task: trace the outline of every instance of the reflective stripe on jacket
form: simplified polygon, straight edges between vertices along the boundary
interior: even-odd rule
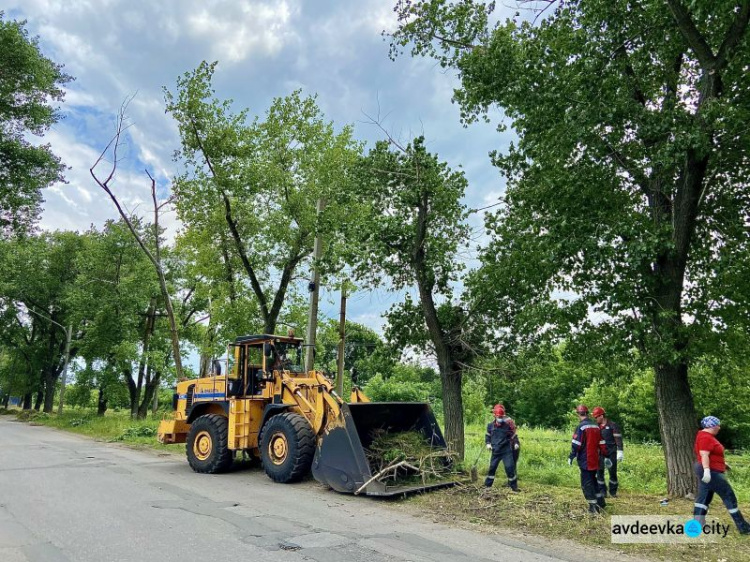
[[[576,458],[580,468],[584,470],[598,470],[600,455],[606,455],[606,447],[605,442],[602,438],[600,429],[598,425],[590,419],[586,418],[580,422],[573,435],[572,442],[571,459]]]

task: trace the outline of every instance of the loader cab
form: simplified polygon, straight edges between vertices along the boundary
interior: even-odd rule
[[[302,364],[302,340],[297,338],[268,335],[238,337],[229,347],[227,356],[231,358],[227,367],[227,395],[232,396],[255,396],[262,394],[267,382],[273,378],[273,371],[288,371],[293,374],[303,372]]]

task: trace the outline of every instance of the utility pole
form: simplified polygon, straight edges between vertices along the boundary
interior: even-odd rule
[[[317,323],[319,290],[320,275],[318,263],[322,255],[322,240],[318,229],[314,242],[313,267],[313,271],[312,280],[309,285],[309,289],[311,293],[309,314],[307,330],[305,367],[308,372],[314,369],[314,355],[316,340]],[[318,220],[326,205],[325,200],[321,198],[317,202],[317,212]]]
[[[338,354],[337,370],[336,385],[336,391],[339,396],[343,396],[343,381],[344,363],[345,341],[346,302],[346,280],[342,283],[341,290],[340,317]]]
[[[66,339],[65,354],[64,365],[61,380],[60,396],[58,410],[58,415],[61,415],[63,411],[64,395],[66,384],[67,374],[70,352],[70,347],[72,336],[72,324],[65,328],[66,332]]]

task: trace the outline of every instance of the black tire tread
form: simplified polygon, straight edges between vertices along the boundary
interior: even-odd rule
[[[260,439],[261,447],[261,456],[266,473],[274,482],[285,483],[297,482],[309,473],[315,451],[315,436],[309,423],[302,415],[291,412],[286,412],[272,417],[266,423],[261,433]],[[284,424],[292,431],[296,444],[296,453],[291,464],[285,466],[283,470],[277,471],[269,468],[269,464],[265,457],[266,444],[265,437],[267,429]],[[292,448],[290,443],[290,452]]]
[[[214,474],[226,471],[231,465],[233,461],[233,452],[228,447],[228,420],[223,416],[215,414],[209,414],[198,417],[191,425],[186,445],[186,453],[190,466],[195,472],[209,474]],[[214,447],[214,452],[207,462],[203,463],[192,457],[192,435],[204,426],[211,432],[212,428],[216,436]]]

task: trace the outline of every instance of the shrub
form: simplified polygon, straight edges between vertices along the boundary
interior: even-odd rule
[[[149,426],[131,426],[125,429],[124,429],[120,436],[115,439],[121,441],[136,439],[142,437],[155,437],[157,433],[157,429]]]

